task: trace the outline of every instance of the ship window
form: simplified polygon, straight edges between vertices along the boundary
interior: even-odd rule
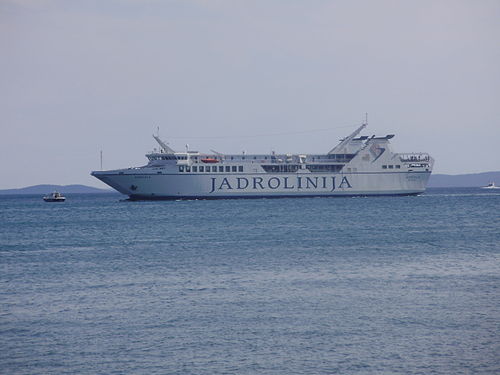
[[[237,172],[237,166],[232,166],[232,172]]]
[[[393,169],[394,166],[392,165],[387,166],[390,168],[388,169]]]
[[[224,172],[224,166],[219,166],[219,172]]]
[[[190,167],[188,166],[186,166],[186,172],[190,172]]]
[[[217,172],[217,167],[216,166],[212,166],[212,172]]]
[[[305,167],[312,172],[338,172],[342,170],[343,166],[344,165],[332,164],[310,164]],[[295,171],[299,168],[296,165],[297,169]]]
[[[399,165],[395,165],[395,166],[396,169],[400,169],[401,166]]]
[[[382,165],[383,170],[384,169],[387,169],[387,165]]]
[[[239,172],[243,172],[243,166],[238,166],[238,170]]]
[[[179,166],[179,172],[184,172],[184,166]]]
[[[235,159],[233,158],[235,157],[231,156],[231,160]]]
[[[192,169],[193,172],[197,172],[197,166],[193,166]],[[201,166],[200,168],[202,168]]]
[[[296,172],[299,168],[299,166],[294,164],[289,164],[291,165],[262,165],[262,167],[266,172],[277,173],[285,173]]]
[[[200,166],[199,168],[199,172],[204,172],[204,166]]]
[[[254,156],[253,159],[256,159],[256,156]]]
[[[264,159],[267,160],[267,156],[265,156]]]
[[[225,168],[225,172],[230,172],[230,166],[226,166]]]

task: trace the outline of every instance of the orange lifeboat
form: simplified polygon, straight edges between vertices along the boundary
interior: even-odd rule
[[[204,163],[218,163],[219,161],[219,160],[215,158],[211,158],[207,157],[208,158],[204,158],[200,160]]]

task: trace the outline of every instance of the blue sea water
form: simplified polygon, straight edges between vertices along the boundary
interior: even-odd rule
[[[500,373],[500,193],[475,189],[429,189],[425,195],[410,197],[329,198],[129,202],[114,194],[69,195],[65,203],[44,203],[39,196],[0,196],[0,374],[496,374]]]

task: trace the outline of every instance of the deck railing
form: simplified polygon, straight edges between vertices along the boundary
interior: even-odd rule
[[[404,154],[398,154],[399,158],[400,158],[401,162],[429,162],[431,159],[430,155],[426,153],[406,153]]]

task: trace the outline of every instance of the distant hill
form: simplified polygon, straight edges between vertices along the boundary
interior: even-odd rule
[[[428,187],[478,187],[487,185],[490,182],[496,182],[497,185],[500,185],[500,170],[495,172],[488,172],[472,174],[451,175],[439,174],[432,174],[428,183]]]
[[[22,188],[14,189],[10,189],[0,190],[0,195],[21,194],[47,194],[52,192],[57,191],[63,194],[88,193],[111,193],[115,190],[107,189],[101,189],[83,185],[55,185],[45,184],[43,185],[36,185]]]

